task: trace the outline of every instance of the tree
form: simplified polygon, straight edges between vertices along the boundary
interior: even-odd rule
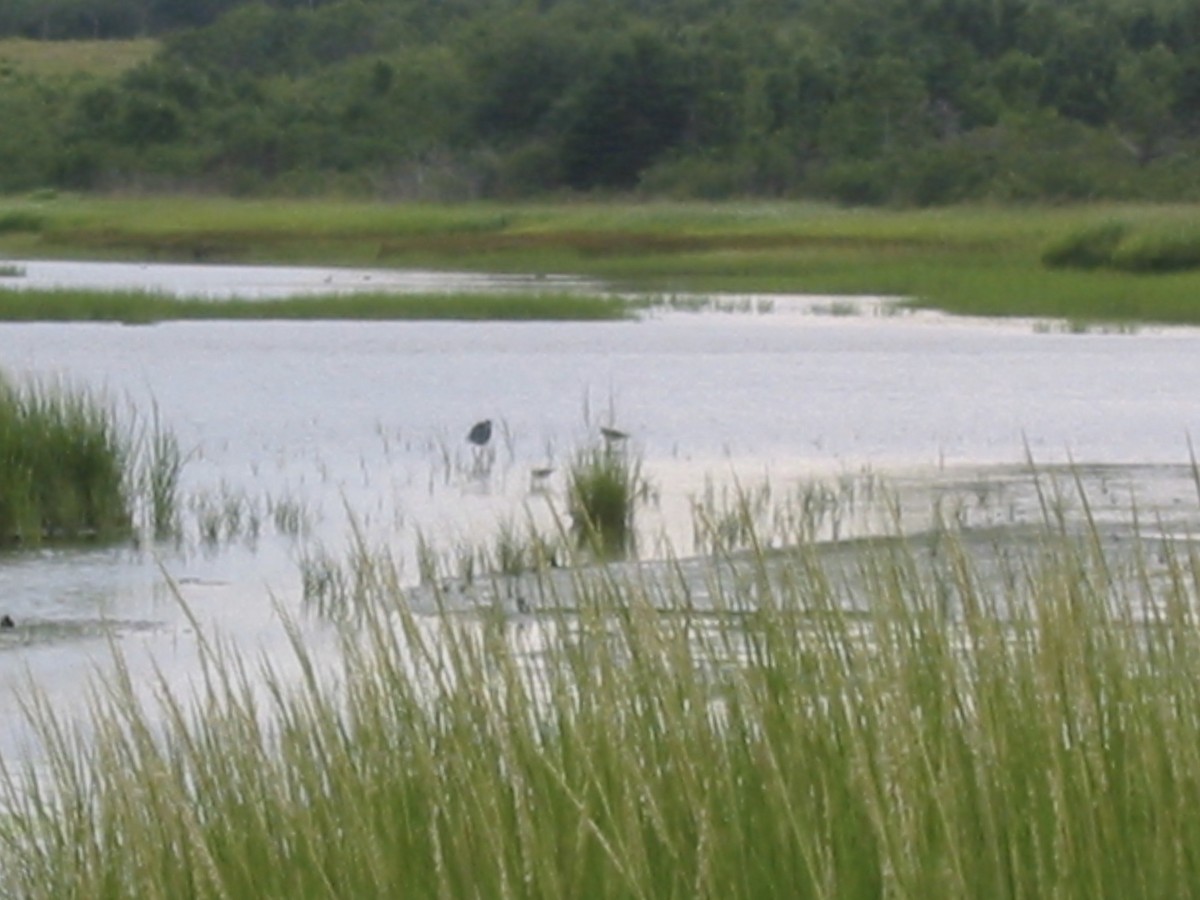
[[[1140,165],[1146,165],[1158,156],[1165,140],[1174,130],[1172,110],[1176,100],[1181,69],[1173,53],[1161,43],[1144,51],[1127,53],[1119,63],[1114,84],[1114,117],[1123,143],[1134,155]]]
[[[639,31],[613,49],[568,109],[562,137],[562,155],[567,182],[577,188],[634,186],[640,172],[660,155],[681,141],[688,121],[691,90],[684,61],[663,37],[651,31]]]

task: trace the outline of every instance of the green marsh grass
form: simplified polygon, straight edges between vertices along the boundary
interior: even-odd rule
[[[571,461],[567,473],[567,508],[571,529],[579,545],[594,551],[603,557],[624,555],[633,549],[635,518],[638,504],[645,501],[648,493],[648,485],[642,473],[640,456],[626,447],[624,440],[607,440],[579,450]]]
[[[130,533],[134,493],[131,484],[133,442],[109,405],[92,393],[57,382],[28,382],[17,385],[0,374],[0,545],[36,545],[45,540],[109,539]]]
[[[1113,267],[1136,273],[1162,273],[1191,271],[1200,269],[1200,229],[1193,225],[1187,228],[1157,229],[1130,235],[1118,244],[1113,251],[1111,263]]]
[[[1093,269],[1112,265],[1114,252],[1129,232],[1129,225],[1119,221],[1109,221],[1087,226],[1058,238],[1044,249],[1041,260],[1048,266],[1070,268]]]
[[[571,293],[472,293],[394,294],[383,293],[310,296],[276,300],[199,300],[138,291],[32,290],[0,290],[0,321],[24,322],[41,321],[96,321],[142,324],[173,321],[252,320],[607,320],[631,317],[636,304],[619,298]]]
[[[293,629],[293,645],[303,676],[296,684],[264,662],[267,691],[254,688],[254,669],[202,637],[206,676],[196,696],[183,697],[163,682],[147,694],[122,666],[94,696],[92,724],[78,729],[35,695],[27,702],[49,755],[44,768],[0,760],[6,814],[0,821],[5,887],[18,897],[468,896],[557,898],[987,896],[1188,897],[1200,878],[1198,802],[1200,798],[1200,560],[1190,545],[1168,544],[1163,563],[1136,549],[1118,555],[1094,534],[1062,528],[1049,513],[1037,540],[986,561],[967,536],[944,531],[933,557],[903,539],[862,542],[848,565],[830,565],[814,546],[740,556],[729,567],[712,559],[707,601],[669,564],[653,575],[606,568],[573,570],[570,603],[529,621],[413,610],[387,564],[372,564],[363,614],[344,630],[341,669],[330,679]]]
[[[36,546],[45,542],[106,541],[130,538],[139,527],[152,540],[172,535],[178,526],[179,478],[184,462],[175,437],[160,420],[156,408],[147,427],[140,427],[136,410],[129,417],[121,416],[113,403],[98,393],[57,380],[16,382],[0,373],[0,546]]]
[[[145,500],[145,518],[144,529],[157,541],[180,535],[180,480],[186,459],[175,434],[164,426],[156,406],[153,411],[148,430],[142,439],[143,459],[140,469],[143,481],[141,494]]]
[[[907,298],[913,303],[971,315],[1043,316],[1081,321],[1198,322],[1200,312],[1193,300],[1200,283],[1200,272],[1180,272],[1158,277],[1136,272],[1048,268],[1041,260],[1047,246],[1114,221],[1126,222],[1132,233],[1169,234],[1194,227],[1195,206],[1108,204],[1051,207],[969,206],[922,210],[845,209],[809,203],[701,203],[584,201],[534,204],[394,204],[321,200],[248,201],[223,198],[59,198],[44,202],[27,198],[0,201],[0,218],[32,215],[37,229],[0,233],[0,251],[37,257],[195,260],[376,265],[501,272],[568,273],[602,279],[616,288],[662,294],[719,292],[873,294]]]
[[[1140,274],[1183,272],[1200,269],[1200,229],[1189,223],[1153,223],[1137,231],[1124,222],[1107,222],[1088,226],[1062,236],[1044,250],[1042,258],[1046,266],[1090,269],[1105,268]]]

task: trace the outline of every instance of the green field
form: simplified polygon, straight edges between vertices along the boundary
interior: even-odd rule
[[[1192,206],[959,207],[913,211],[861,210],[800,203],[709,204],[601,202],[436,205],[322,201],[252,201],[187,197],[131,198],[61,198],[0,200],[0,252],[11,257],[46,257],[383,265],[503,272],[566,273],[602,278],[615,287],[656,292],[802,292],[897,295],[919,304],[967,314],[1049,316],[1079,322],[1200,322],[1200,271],[1147,272],[1113,268],[1051,268],[1041,261],[1046,248],[1104,223],[1119,220],[1129,231],[1131,243],[1152,244],[1181,233],[1190,242],[1199,210]]]
[[[152,58],[159,48],[159,43],[156,39],[43,41],[9,37],[0,39],[0,73],[8,72],[39,77],[67,76],[83,74],[104,78],[115,78]]]

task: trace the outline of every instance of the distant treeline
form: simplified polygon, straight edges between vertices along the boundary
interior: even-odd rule
[[[51,37],[159,35],[160,54],[116,80],[50,77],[0,69],[0,189],[13,191],[45,186],[79,189],[209,190],[242,193],[343,193],[414,198],[518,197],[596,190],[711,198],[746,196],[812,197],[861,204],[937,204],[963,200],[1200,199],[1200,3],[1191,0],[416,0],[7,0],[0,8],[0,33]]]

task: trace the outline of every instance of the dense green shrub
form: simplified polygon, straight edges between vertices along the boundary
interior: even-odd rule
[[[1046,266],[1091,269],[1112,264],[1115,251],[1129,232],[1129,227],[1125,222],[1111,221],[1081,228],[1055,240],[1046,247],[1042,255],[1042,261]]]
[[[1181,229],[1169,231],[1153,231],[1134,235],[1121,242],[1113,251],[1112,264],[1117,268],[1128,271],[1150,273],[1184,271],[1200,268],[1200,229]]]
[[[13,209],[0,214],[0,234],[15,232],[36,232],[41,230],[45,223],[45,217],[33,210]]]

